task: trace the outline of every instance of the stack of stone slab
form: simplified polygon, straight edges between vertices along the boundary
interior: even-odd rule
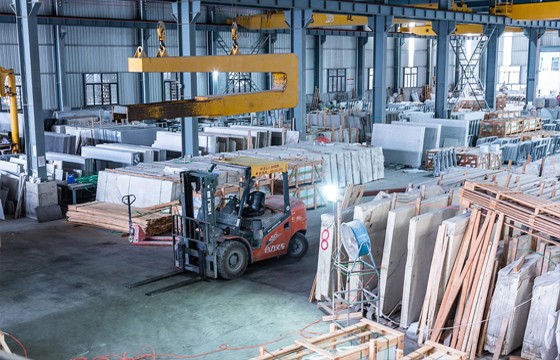
[[[332,184],[342,187],[348,184],[364,184],[384,177],[383,155],[380,148],[375,148],[353,144],[336,144],[322,145],[303,142],[292,145],[254,149],[220,154],[220,157],[232,157],[245,156],[284,161],[288,162],[290,187],[291,194],[302,199],[311,209],[325,204],[321,190],[321,184]],[[208,171],[215,156],[209,155],[190,159],[148,163],[140,163],[135,166],[103,171],[99,172],[97,201],[119,204],[123,195],[132,193],[136,195],[139,207],[146,207],[177,200],[180,194],[179,175],[180,171],[193,170]],[[218,186],[229,184],[237,185],[244,174],[237,168],[220,165],[213,171],[219,174]],[[144,189],[154,189],[148,192]],[[278,191],[281,186],[275,187]]]

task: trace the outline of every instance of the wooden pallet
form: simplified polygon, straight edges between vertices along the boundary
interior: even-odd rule
[[[463,352],[448,347],[441,344],[430,341],[427,341],[424,346],[420,348],[397,360],[419,360],[423,359],[434,360],[467,360],[467,353]]]
[[[465,207],[478,206],[493,211],[505,214],[506,217],[519,223],[535,231],[551,236],[558,236],[560,233],[560,203],[526,194],[520,191],[510,189],[491,184],[484,184],[467,181],[464,186],[460,191],[461,206]],[[543,237],[543,241],[558,245],[558,242]]]
[[[379,359],[398,359],[404,348],[404,334],[390,328],[366,319],[361,319],[360,323],[337,330],[333,323],[329,332],[309,340],[296,340],[294,345],[274,351],[268,351],[263,346],[259,349],[260,354],[252,360],[268,360],[273,359],[292,360],[316,357],[333,360],[344,359],[349,360],[368,359],[372,360]]]

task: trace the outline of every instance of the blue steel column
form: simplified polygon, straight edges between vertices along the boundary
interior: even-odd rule
[[[447,99],[449,82],[448,71],[448,56],[450,47],[449,38],[455,27],[455,23],[448,21],[437,21],[432,23],[433,28],[437,35],[436,64],[436,78],[435,109],[436,117],[447,118]]]
[[[374,40],[373,47],[373,69],[374,76],[372,94],[372,119],[373,123],[386,123],[386,100],[387,96],[386,85],[386,68],[387,46],[387,33],[392,23],[392,17],[386,16],[373,16],[368,19],[368,25],[372,31]]]
[[[359,98],[363,96],[365,92],[364,82],[365,78],[364,74],[367,73],[367,69],[365,69],[365,47],[367,43],[368,39],[367,37],[358,37],[356,40],[357,51],[356,72],[356,97]]]
[[[61,25],[57,25],[53,27],[54,48],[56,75],[56,79],[57,98],[58,110],[62,111],[65,107],[69,107],[67,95],[66,72],[65,38],[67,31],[65,26]],[[53,6],[55,10],[55,15],[58,16],[62,15],[61,12],[59,1],[53,0]]]
[[[527,70],[526,98],[526,102],[532,102],[536,95],[536,87],[537,73],[539,58],[538,43],[540,38],[544,33],[544,29],[530,28],[524,30],[525,36],[527,36],[529,40]]]
[[[179,56],[196,56],[196,30],[195,25],[196,21],[200,15],[200,1],[183,0],[177,3],[173,3],[174,14],[178,22],[179,48]],[[182,156],[195,156],[199,154],[198,143],[198,118],[181,118]],[[183,99],[193,99],[197,94],[197,73],[182,73]]]
[[[150,74],[145,72],[139,73],[140,91],[140,103],[149,103],[150,101],[149,91],[150,87],[149,82]],[[148,40],[150,36],[149,31],[146,29],[142,28],[138,30],[138,37],[140,41],[140,46],[143,48],[144,52],[148,52]],[[146,19],[146,0],[139,0],[138,5],[138,17],[141,21]]]
[[[393,53],[393,59],[394,57],[393,66],[394,64],[393,71],[393,93],[395,92],[400,93],[401,72],[402,64],[402,46],[404,43],[404,39],[399,38],[395,38],[393,41],[394,46]]]
[[[46,169],[43,108],[41,90],[41,84],[39,54],[38,38],[37,15],[41,2],[37,0],[32,1],[26,0],[13,0],[16,16],[20,64],[23,94],[24,130],[25,149],[27,161],[27,174],[32,177],[43,180],[47,179]]]
[[[499,51],[498,42],[500,37],[504,31],[505,27],[503,26],[496,26],[488,41],[486,49],[487,57],[486,56],[485,89],[486,102],[490,108],[495,109],[496,91],[498,77],[497,65],[498,49]]]
[[[207,55],[217,55],[216,50],[216,46],[215,33],[212,29],[212,31],[206,31],[206,39]],[[214,73],[207,73],[207,95],[213,95],[217,93],[217,88],[218,80]],[[208,6],[207,9],[207,21],[211,24],[215,24],[215,8]]]
[[[323,46],[326,40],[326,35],[315,35],[314,58],[314,86],[322,90],[323,67]]]
[[[299,131],[300,140],[305,140],[306,136],[306,120],[307,116],[306,111],[306,32],[307,25],[312,21],[312,11],[308,9],[295,9],[285,12],[285,17],[286,21],[291,28],[291,42],[292,52],[296,54],[298,59],[298,103],[293,112],[295,120],[295,130]]]

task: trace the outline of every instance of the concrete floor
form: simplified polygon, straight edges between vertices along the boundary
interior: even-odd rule
[[[204,359],[242,359],[256,356],[259,348],[246,348],[282,338],[266,347],[271,350],[290,344],[300,336],[300,330],[323,315],[308,299],[316,268],[320,215],[331,208],[322,208],[308,212],[308,237],[310,244],[309,253],[301,260],[282,258],[269,260],[250,266],[243,278],[231,281],[218,280],[202,282],[151,297],[144,295],[146,291],[162,287],[179,280],[172,279],[142,288],[128,289],[124,285],[173,270],[172,253],[170,248],[134,247],[116,232],[75,225],[62,221],[39,224],[29,218],[0,222],[0,329],[16,336],[22,341],[33,359],[64,359],[81,358],[92,359],[97,356],[112,354],[132,356],[147,353],[192,355],[218,351],[224,345],[243,348],[208,354]],[[368,184],[368,190],[405,186],[410,182],[425,178],[426,174],[406,174],[401,171],[387,170],[385,179]],[[320,322],[307,330],[323,332],[328,329],[328,324]]]

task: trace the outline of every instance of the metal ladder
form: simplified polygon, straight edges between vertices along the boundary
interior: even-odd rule
[[[489,108],[485,96],[485,88],[477,72],[477,68],[479,64],[492,33],[481,36],[471,56],[467,56],[464,40],[459,37],[452,38],[450,41],[453,50],[458,59],[461,70],[461,75],[453,90],[454,97],[448,100],[448,104],[452,108],[453,105],[460,102],[463,97],[473,96],[480,109]]]

